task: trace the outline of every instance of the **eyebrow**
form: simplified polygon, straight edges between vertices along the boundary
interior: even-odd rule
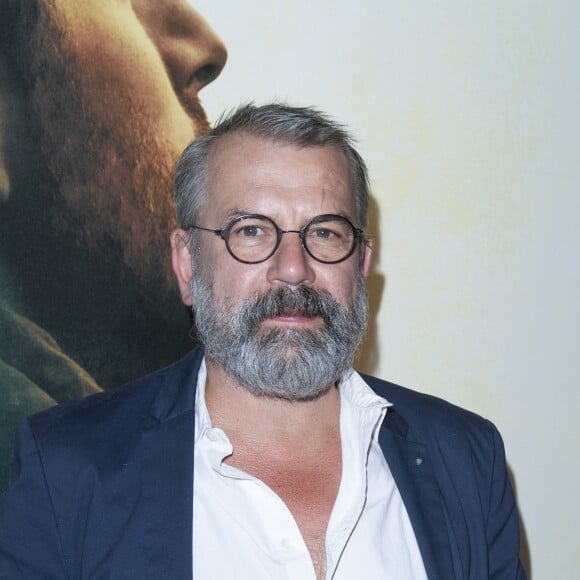
[[[236,207],[229,210],[224,214],[217,218],[218,223],[221,224],[221,227],[225,227],[231,222],[238,218],[250,215],[264,215],[258,213],[254,210],[247,208]]]
[[[228,222],[235,219],[248,215],[263,215],[258,213],[254,210],[247,208],[241,208],[237,207],[230,210],[226,213],[223,219]]]
[[[224,227],[232,221],[238,218],[250,215],[261,216],[265,217],[277,223],[273,217],[261,213],[249,208],[244,208],[236,207],[238,208],[233,208],[226,213],[220,221],[224,224]],[[353,217],[346,212],[341,212],[335,213],[325,213],[317,214],[308,218],[302,225],[302,227],[311,220],[322,215],[334,215],[343,217],[354,223]]]

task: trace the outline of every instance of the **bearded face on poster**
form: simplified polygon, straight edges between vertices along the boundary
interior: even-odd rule
[[[172,170],[185,145],[209,127],[197,93],[219,75],[227,57],[224,45],[198,13],[184,0],[0,0],[0,426],[0,487],[5,487],[8,477],[9,449],[16,423],[25,416],[53,404],[110,388],[174,360],[191,348],[190,323],[170,276],[168,236],[173,226]]]

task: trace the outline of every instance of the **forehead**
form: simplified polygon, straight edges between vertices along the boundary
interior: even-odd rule
[[[243,132],[237,132],[218,139],[211,150],[208,161],[208,205],[223,213],[240,209],[270,215],[288,211],[315,215],[319,213],[333,213],[353,215],[354,203],[348,162],[343,152],[333,146],[309,146],[303,147],[266,138],[253,136]]]

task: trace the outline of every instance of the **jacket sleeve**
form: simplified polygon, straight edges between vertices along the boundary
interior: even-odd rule
[[[511,483],[507,471],[504,447],[501,437],[496,428],[492,424],[493,450],[493,467],[491,473],[489,507],[487,521],[487,534],[489,561],[489,580],[526,580],[526,574],[521,564],[519,556],[520,547],[519,518]]]
[[[62,580],[68,578],[62,550],[58,525],[45,477],[42,460],[28,422],[24,421],[20,426],[17,438],[12,483],[4,496],[0,501],[0,579],[21,580]]]

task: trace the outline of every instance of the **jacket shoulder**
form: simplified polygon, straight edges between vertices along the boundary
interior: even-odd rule
[[[487,439],[496,431],[495,426],[488,420],[475,413],[453,404],[441,398],[410,389],[402,386],[367,375],[361,375],[373,390],[394,405],[388,412],[396,416],[396,422],[403,435],[422,440],[449,438],[456,439],[474,436],[479,439],[482,435]]]
[[[32,433],[37,442],[58,440],[67,441],[70,446],[77,436],[84,441],[93,437],[108,437],[118,432],[127,433],[136,428],[136,424],[148,420],[155,420],[150,415],[152,407],[159,398],[166,397],[169,405],[171,400],[179,396],[180,391],[191,385],[192,368],[197,369],[196,360],[201,357],[196,349],[178,362],[131,382],[108,391],[95,394],[80,400],[57,405],[27,418]]]

